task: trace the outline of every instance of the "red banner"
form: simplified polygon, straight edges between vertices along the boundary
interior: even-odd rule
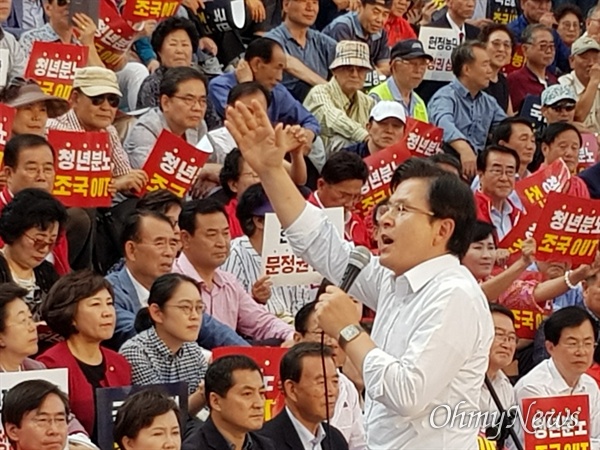
[[[422,157],[428,157],[438,153],[442,152],[443,133],[442,129],[432,124],[420,121],[416,119],[409,117],[406,122],[404,138],[401,142],[405,147],[413,156]]]
[[[16,112],[15,109],[7,105],[0,103],[0,168],[2,165],[5,147],[11,136],[13,123]]]
[[[159,20],[173,16],[177,11],[183,0],[127,0],[122,10],[122,17],[126,20],[135,23],[148,20]]]
[[[527,398],[522,400],[521,411],[523,412],[525,449],[548,450],[555,449],[559,450],[590,449],[590,430],[591,426],[590,417],[589,396],[584,394],[562,396]]]
[[[538,222],[534,235],[537,244],[536,253],[536,260],[543,261],[569,261],[574,266],[591,263],[595,258],[600,236],[600,200],[591,200],[552,192],[549,196]]]
[[[369,169],[369,177],[367,181],[363,186],[361,192],[362,199],[355,207],[356,212],[364,217],[368,216],[372,208],[390,195],[390,185],[392,176],[397,166],[412,156],[406,149],[406,144],[403,142],[399,142],[364,159]]]
[[[55,149],[57,157],[56,172],[53,194],[67,207],[83,207],[87,208],[106,207],[111,205],[112,198],[108,191],[108,187],[111,179],[111,168],[110,147],[108,133],[98,132],[75,132],[55,130],[49,130],[48,139]]]
[[[133,41],[135,35],[135,31],[120,15],[115,5],[108,0],[102,0],[100,4],[100,14],[97,32],[95,36],[95,45],[98,53],[101,59],[108,69],[114,69],[119,65],[124,55],[130,47]]]
[[[514,324],[516,334],[521,339],[528,339],[533,340],[540,325],[546,317],[543,312],[536,308],[535,310],[533,306],[528,309],[511,309],[515,319]]]
[[[276,347],[219,347],[212,350],[213,356],[213,361],[228,355],[244,355],[249,357],[255,361],[260,367],[263,373],[265,387],[266,389],[265,398],[265,420],[267,421],[276,416],[284,408],[284,398],[282,393],[279,388],[280,382],[279,370],[280,362],[287,350],[286,348]]]
[[[577,172],[578,173],[592,166],[596,163],[598,156],[598,142],[597,138],[594,134],[590,133],[582,133],[582,139],[583,145],[579,150]]]
[[[512,265],[521,255],[521,250],[523,241],[533,236],[539,216],[541,215],[541,210],[535,209],[531,214],[521,214],[518,222],[504,237],[498,246],[500,248],[509,250],[510,255],[506,265]]]
[[[521,44],[517,44],[514,49],[514,51],[510,63],[502,68],[502,72],[507,75],[513,72],[522,68],[524,64],[525,58],[523,49]]]
[[[559,159],[549,165],[543,167],[533,174],[515,183],[515,189],[522,201],[525,208],[528,213],[532,213],[537,209],[541,210],[544,206],[547,197],[550,192],[562,192],[569,181],[571,176],[570,171],[562,159]]]
[[[163,130],[146,161],[143,168],[149,177],[149,181],[143,191],[154,191],[160,189],[167,189],[175,193],[178,197],[182,198],[197,176],[210,154],[197,149],[182,139],[167,131]]]
[[[51,42],[34,41],[31,54],[30,54],[25,74],[25,78],[32,78],[38,81],[42,90],[47,94],[62,98],[68,100],[70,96],[74,77],[75,69],[85,67],[87,64],[89,49],[84,46]]]

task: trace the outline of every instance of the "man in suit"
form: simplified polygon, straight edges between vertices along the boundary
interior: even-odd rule
[[[325,422],[333,414],[338,393],[338,377],[331,347],[314,342],[305,342],[294,345],[283,357],[280,364],[280,380],[285,398],[285,409],[277,416],[266,424],[260,432],[263,436],[271,438],[278,450],[299,450],[303,449],[320,450],[348,450],[348,444],[339,430]]]
[[[150,289],[155,279],[164,274],[170,273],[178,246],[178,242],[171,221],[165,216],[156,212],[142,211],[129,218],[123,230],[122,241],[125,264],[120,270],[109,274],[106,278],[113,287],[117,322],[114,335],[107,345],[112,348],[117,349],[128,339],[136,334],[134,327],[135,318],[139,309],[147,305]],[[197,343],[203,347],[209,349],[219,346],[238,345],[245,346],[249,344],[229,328],[204,312],[202,327]]]
[[[195,427],[185,435],[182,450],[275,450],[275,446],[271,440],[254,432],[262,428],[264,422],[265,388],[263,376],[260,368],[251,358],[241,355],[230,355],[219,358],[209,366],[205,378],[205,388],[207,403],[210,409],[210,418],[203,424]]]

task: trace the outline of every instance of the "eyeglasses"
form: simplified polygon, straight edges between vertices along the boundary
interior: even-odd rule
[[[429,61],[425,60],[426,61],[415,59],[417,60],[407,60],[401,59],[400,61],[404,64],[416,69],[425,69],[429,66]]]
[[[109,105],[113,108],[117,108],[119,105],[121,100],[119,96],[115,94],[103,94],[96,96],[89,96],[91,101],[94,106],[98,106],[103,105],[104,101],[108,101]]]
[[[553,42],[544,42],[540,43],[529,43],[530,45],[539,47],[540,50],[545,53],[549,51],[550,50],[553,54],[555,51],[555,46]]]
[[[557,112],[570,112],[575,110],[576,104],[570,104],[564,104],[550,105],[549,107],[553,110]]]
[[[581,24],[578,22],[563,22],[559,24],[559,27],[562,27],[561,26],[568,29],[573,29],[577,30],[577,29],[581,28]]]
[[[502,48],[509,50],[513,49],[512,48],[512,43],[509,41],[501,41],[495,40],[490,42],[493,47],[497,49]]]
[[[502,342],[506,341],[510,344],[516,344],[518,340],[518,338],[516,334],[512,333],[508,334],[500,333],[496,333],[494,337],[495,341]]]
[[[489,169],[486,171],[496,177],[500,177],[503,175],[505,175],[510,178],[515,176],[517,171],[513,168],[505,168],[496,167]]]
[[[207,106],[207,100],[205,97],[201,97],[185,96],[186,97],[182,96],[173,95],[172,97],[180,100],[184,102],[187,106],[191,108],[198,104],[203,108]]]
[[[195,304],[194,306],[188,305],[165,305],[167,306],[179,309],[183,314],[187,316],[191,316],[193,311],[195,311],[198,315],[202,315],[203,312],[205,308],[203,303],[198,303],[200,304]]]
[[[66,6],[66,5],[70,4],[70,0],[57,0],[57,5],[60,7]]]
[[[36,250],[43,250],[47,248],[50,250],[52,250],[56,244],[56,239],[52,239],[48,240],[31,236],[26,233],[22,234],[31,241],[33,245]]]
[[[434,212],[428,211],[415,207],[409,206],[404,203],[390,203],[383,205],[377,210],[375,219],[378,221],[382,219],[385,214],[389,212],[392,218],[395,218],[399,215],[403,215],[406,213],[414,213],[426,215],[432,217],[436,216]]]
[[[593,350],[598,344],[595,342],[590,341],[586,342],[569,342],[562,345],[568,350],[572,352],[582,349],[586,351],[593,351]]]

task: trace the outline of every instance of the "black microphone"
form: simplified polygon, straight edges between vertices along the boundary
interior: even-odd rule
[[[349,261],[341,282],[339,288],[345,292],[349,290],[362,270],[369,264],[372,255],[369,249],[363,246],[359,246],[354,248],[350,254]]]

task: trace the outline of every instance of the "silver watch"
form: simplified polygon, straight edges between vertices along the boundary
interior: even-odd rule
[[[350,342],[359,336],[364,330],[361,326],[353,324],[345,327],[341,330],[338,340],[342,348],[346,344]]]

